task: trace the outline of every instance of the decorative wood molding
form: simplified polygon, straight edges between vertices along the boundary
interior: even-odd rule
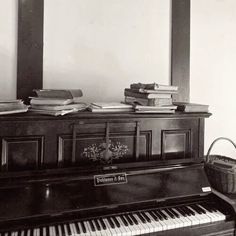
[[[32,89],[42,88],[43,84],[43,24],[44,0],[19,0],[18,5],[18,43],[17,66],[17,98],[22,99],[27,102],[28,101],[28,97],[32,95]]]
[[[172,36],[171,59],[171,84],[179,86],[179,90],[178,94],[173,95],[173,100],[176,101],[188,102],[190,98],[190,0],[172,0]]]
[[[17,98],[21,98],[28,102],[28,96],[32,95],[32,89],[39,88],[39,89],[43,87],[43,32],[44,0],[19,0],[18,9],[18,49],[17,72]],[[172,31],[171,40],[172,44],[171,51],[171,84],[179,86],[179,93],[173,96],[175,101],[189,101],[190,87],[189,69],[190,63],[189,61],[190,57],[190,0],[172,0]]]

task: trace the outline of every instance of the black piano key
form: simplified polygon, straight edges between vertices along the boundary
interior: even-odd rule
[[[147,222],[151,222],[151,220],[145,212],[141,212],[142,216],[143,215]]]
[[[60,236],[59,231],[58,225],[55,225],[55,234],[56,236]],[[41,236],[40,234],[39,236]]]
[[[103,219],[101,219],[103,218],[99,219],[99,221],[101,224],[103,229],[106,230],[107,228],[105,224]]]
[[[131,214],[129,214],[129,215],[134,223],[134,224],[138,225],[138,222],[136,218]]]
[[[130,225],[134,225],[134,223],[130,217],[129,214],[125,214],[125,216],[124,216],[127,220],[129,224]]]
[[[155,221],[158,221],[159,219],[157,215],[152,211],[149,211],[149,213],[153,218]]]
[[[195,212],[192,210],[190,209],[192,208],[186,207],[189,211],[191,214],[191,215],[195,215]]]
[[[157,215],[157,216],[162,222],[165,218],[156,210],[152,212]]]
[[[187,215],[187,214],[182,208],[178,207],[174,208],[183,216],[186,217]]]
[[[69,225],[70,224],[64,224],[65,227],[69,235],[72,235],[71,229]]]
[[[98,221],[98,219],[94,219],[95,224],[98,231],[101,231],[101,229],[100,225]]]
[[[192,215],[188,208],[184,206],[179,207],[189,216],[191,216]]]
[[[74,222],[76,233],[78,234],[82,233],[80,231],[79,225],[75,222]]]
[[[120,228],[120,224],[116,217],[112,217],[113,220],[116,226],[116,227]]]
[[[94,225],[92,221],[90,219],[88,222],[90,226],[92,231],[95,232],[95,230],[96,230]]]
[[[198,214],[203,214],[203,212],[200,208],[195,205],[190,205],[191,208],[195,210]]]
[[[110,217],[107,217],[107,219],[112,229],[113,228],[114,230],[115,226],[113,222]]]
[[[206,214],[206,210],[201,207],[198,205],[196,205],[197,208],[202,211],[203,214]]]
[[[155,212],[160,215],[161,215],[163,219],[167,220],[168,218],[165,214],[164,215],[162,211],[157,209]]]
[[[120,215],[120,217],[125,226],[128,226],[129,225],[128,222],[123,215]]]
[[[167,215],[173,219],[175,218],[174,214],[169,211],[169,209],[164,209],[164,211]]]
[[[82,229],[83,233],[86,233],[86,231],[87,233],[86,228],[83,221],[80,222]]]
[[[181,217],[179,215],[179,214],[176,213],[173,209],[169,208],[167,209],[177,218]]]
[[[139,218],[142,222],[142,223],[146,223],[146,219],[142,216],[140,212],[138,212],[136,213]]]
[[[202,203],[198,205],[205,207],[204,208],[208,211],[212,213],[213,212],[214,212],[206,203]]]

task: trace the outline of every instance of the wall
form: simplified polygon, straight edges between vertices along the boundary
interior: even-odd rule
[[[208,149],[212,141],[216,138],[222,136],[228,137],[232,139],[236,142],[236,124],[235,120],[236,114],[236,41],[236,0],[192,0],[191,15],[191,56],[190,60],[191,90],[191,101],[196,102],[205,103],[210,105],[210,111],[213,115],[206,122],[205,149]],[[225,141],[218,141],[214,146],[212,153],[224,155],[229,155],[236,158],[236,151],[231,144]]]
[[[157,81],[160,83],[169,84],[170,50],[170,0],[127,0],[123,1],[117,0],[70,0],[69,2],[64,0],[45,0],[44,35],[44,88],[82,88],[84,95],[83,99],[86,101],[108,101],[117,100],[119,101],[124,99],[124,88],[129,86],[133,82],[152,82]]]
[[[17,36],[17,0],[11,0],[3,1],[5,0],[0,0],[0,58],[0,99],[6,99],[4,98],[15,99],[16,97],[16,58]]]

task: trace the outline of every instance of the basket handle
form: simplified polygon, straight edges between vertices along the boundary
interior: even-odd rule
[[[210,152],[214,145],[218,140],[226,140],[233,144],[233,145],[236,149],[236,145],[231,139],[224,137],[220,137],[216,139],[215,139],[210,146],[207,153],[206,158],[206,162],[210,161],[209,160],[209,158]]]

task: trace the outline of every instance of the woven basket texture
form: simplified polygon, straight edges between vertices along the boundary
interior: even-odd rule
[[[214,165],[213,162],[215,160],[220,160],[226,163],[228,163],[232,164],[236,166],[236,160],[229,157],[218,155],[210,155],[210,152],[212,148],[216,141],[224,139],[229,141],[236,147],[236,146],[231,139],[225,138],[222,137],[217,139],[211,144],[206,157],[205,167],[205,171],[207,175],[209,181],[212,187],[219,191],[223,193],[236,193],[236,169],[233,168],[231,169],[226,168]]]

